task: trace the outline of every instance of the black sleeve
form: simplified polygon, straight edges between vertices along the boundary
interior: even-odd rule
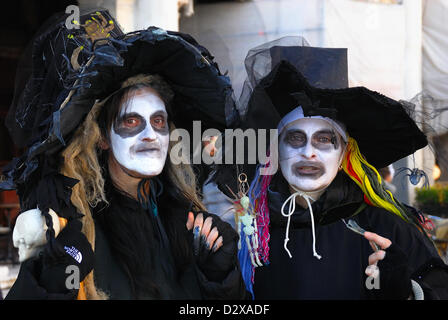
[[[8,295],[6,299],[76,299],[80,283],[93,268],[93,260],[94,254],[91,246],[85,235],[81,232],[82,224],[78,219],[69,221],[53,242],[46,244],[43,251],[39,253],[38,257],[34,257],[22,262],[18,276]]]
[[[241,273],[237,253],[237,249],[238,235],[231,225],[223,221],[217,216],[213,214],[203,212],[204,220],[211,215],[213,219],[212,228],[216,226],[220,234],[223,238],[223,245],[215,252],[210,252],[205,260],[201,262],[198,261],[197,274],[202,293],[206,299],[226,299],[233,300],[244,299],[246,295],[245,285]]]
[[[448,300],[448,267],[441,259],[437,258],[433,258],[428,261],[415,272],[411,277],[413,279],[419,283],[422,288],[424,292],[424,300]]]
[[[448,299],[448,267],[441,259],[435,246],[428,236],[424,234],[418,229],[409,223],[407,226],[407,232],[397,232],[396,236],[397,238],[396,242],[408,253],[409,265],[411,273],[411,278],[421,286],[424,292],[424,299],[429,300]]]
[[[42,257],[35,258],[31,258],[25,261],[21,264],[18,276],[16,280],[4,300],[71,300],[76,299],[78,293],[77,289],[68,290],[68,288],[62,292],[53,293],[48,291],[46,288],[48,284],[41,281],[42,268]]]
[[[231,270],[223,280],[219,282],[209,280],[199,268],[196,268],[200,288],[204,299],[209,300],[243,300],[248,298],[243,280],[239,268],[236,267],[235,269]]]
[[[448,295],[448,266],[442,261],[434,244],[431,239],[414,225],[406,222],[402,219],[388,212],[381,212],[377,209],[370,216],[370,224],[377,227],[372,230],[381,236],[389,239],[401,249],[407,255],[410,278],[417,282],[422,288],[424,292],[424,300],[437,299],[446,299]]]

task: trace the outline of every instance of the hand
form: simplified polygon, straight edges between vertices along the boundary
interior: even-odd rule
[[[195,218],[193,213],[189,212],[186,224],[186,228],[193,231],[193,250],[199,268],[206,276],[209,281],[221,282],[236,266],[237,254],[237,248],[238,234],[228,223],[224,222],[215,215],[204,212],[198,213]]]
[[[368,259],[369,266],[365,270],[366,275],[375,278],[380,277],[380,289],[373,291],[376,296],[381,299],[407,299],[411,292],[411,288],[410,271],[407,265],[407,257],[402,250],[388,239],[371,232],[365,232],[364,236],[370,243],[375,252],[370,255]],[[376,251],[375,245],[380,249]]]
[[[364,236],[369,242],[371,246],[374,251],[368,258],[369,264],[365,271],[366,275],[375,278],[379,277],[379,270],[377,266],[378,261],[383,260],[386,254],[385,249],[389,248],[392,243],[389,239],[382,237],[375,233],[369,232],[364,232]],[[374,247],[376,243],[377,247]],[[379,246],[380,250],[377,250]]]
[[[68,222],[56,238],[54,242],[53,246],[47,245],[45,249],[42,253],[42,271],[39,282],[50,292],[63,292],[74,288],[68,288],[66,284],[67,277],[70,275],[66,273],[68,266],[74,266],[79,273],[79,282],[83,281],[86,276],[92,271],[94,263],[94,253],[90,244],[85,235],[81,232],[82,224],[80,220],[75,219]]]
[[[223,242],[223,237],[219,236],[219,232],[216,226],[212,229],[212,225],[213,219],[211,216],[207,217],[204,222],[203,213],[198,213],[195,219],[193,212],[189,212],[186,226],[189,231],[193,228],[193,250],[196,257],[201,253],[202,256],[210,251],[215,252],[222,246]]]
[[[218,138],[218,136],[209,136],[207,140],[203,141],[203,143],[204,151],[207,152],[210,157],[214,157],[218,150],[215,144]]]

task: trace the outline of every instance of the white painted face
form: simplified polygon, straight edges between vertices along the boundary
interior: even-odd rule
[[[139,177],[149,177],[159,175],[163,169],[168,152],[169,138],[168,115],[164,103],[155,91],[150,89],[144,89],[137,92],[128,102],[123,104],[120,111],[111,128],[110,133],[110,139],[112,151],[115,158],[120,165]]]
[[[282,132],[279,138],[279,159],[281,170],[283,175],[290,185],[301,191],[308,192],[319,191],[324,189],[332,182],[336,175],[341,162],[344,149],[344,144],[340,136],[329,122],[321,119],[313,118],[303,118],[290,123]]]

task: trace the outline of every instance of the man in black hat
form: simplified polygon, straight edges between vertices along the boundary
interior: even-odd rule
[[[259,59],[249,54],[248,70],[251,90],[243,120],[245,128],[278,129],[278,150],[270,150],[270,165],[258,165],[248,194],[256,217],[258,234],[248,235],[257,238],[258,250],[243,244],[239,256],[246,287],[258,299],[448,299],[448,268],[439,257],[433,244],[426,234],[424,217],[414,209],[397,201],[385,186],[377,170],[413,153],[427,144],[426,138],[406,112],[400,103],[362,87],[346,88],[346,56],[337,49],[314,48],[301,45],[287,46],[275,42],[254,50]],[[263,266],[252,263],[258,259],[263,262]],[[265,171],[274,168],[268,175],[259,173]],[[277,159],[280,171],[273,165]]]
[[[170,135],[177,128],[191,130],[192,120],[202,120],[203,127],[225,127],[227,123],[225,108],[232,108],[230,82],[221,73],[208,52],[187,35],[170,32],[153,27],[126,35],[119,32],[111,36],[114,23],[105,11],[85,14],[80,21],[81,29],[73,34],[60,22],[36,39],[35,47],[42,50],[57,43],[62,51],[39,61],[45,67],[34,72],[46,72],[38,83],[31,79],[17,106],[13,108],[13,118],[36,126],[13,127],[21,132],[28,146],[23,156],[14,160],[5,172],[7,177],[1,187],[18,189],[23,212],[19,215],[21,226],[28,225],[27,216],[37,217],[46,230],[43,246],[23,262],[18,277],[6,299],[223,299],[238,299],[246,295],[237,260],[237,233],[216,216],[206,212],[196,190],[196,178],[189,163],[172,164]],[[28,100],[30,93],[52,80],[64,88],[47,96]],[[14,235],[18,244],[23,243],[25,251],[37,242],[27,243],[26,233]],[[44,55],[33,55],[37,60]]]

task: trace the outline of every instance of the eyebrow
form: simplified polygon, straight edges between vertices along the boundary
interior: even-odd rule
[[[294,133],[301,133],[306,135],[306,134],[303,130],[299,129],[287,129],[287,132],[286,130],[285,135],[287,134]]]
[[[331,129],[321,129],[323,130],[319,130],[313,133],[313,135],[318,134],[323,134],[321,133],[328,134],[335,134],[335,131]],[[296,133],[301,133],[305,135],[307,135],[303,130],[299,129],[287,129],[287,132],[286,130],[285,134]]]
[[[141,117],[143,116],[138,113],[134,112],[129,112],[131,113],[125,113],[119,116],[119,120],[120,119],[127,117]]]
[[[322,129],[324,130],[315,131],[317,132],[313,133],[313,135],[318,134],[324,133],[325,134],[335,134],[335,131],[330,129]]]
[[[159,110],[150,115],[150,117],[158,116],[161,115],[167,118],[168,117],[168,113],[164,110]]]
[[[127,117],[140,117],[145,118],[140,113],[134,112],[126,112],[118,117],[121,119]],[[149,116],[152,117],[161,115],[167,117],[168,115],[166,111],[162,110],[158,110]]]

